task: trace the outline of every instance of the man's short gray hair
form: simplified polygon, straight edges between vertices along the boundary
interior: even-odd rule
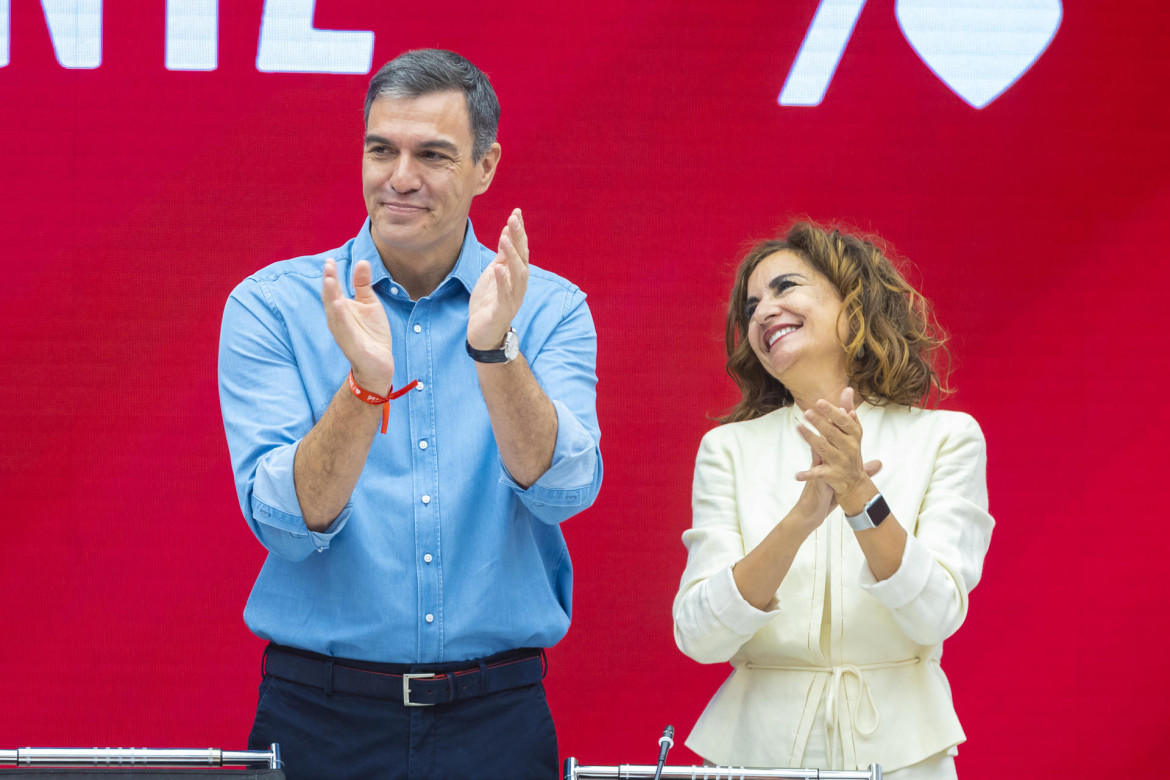
[[[470,119],[470,126],[473,138],[473,158],[477,163],[496,140],[500,111],[498,99],[490,82],[484,73],[467,59],[452,51],[437,49],[418,49],[405,52],[384,65],[371,79],[365,100],[364,115],[367,126],[372,105],[377,98],[412,98],[443,91],[459,91],[464,95]]]

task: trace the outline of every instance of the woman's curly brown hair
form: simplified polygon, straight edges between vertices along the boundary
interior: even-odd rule
[[[874,405],[898,404],[923,407],[935,390],[936,400],[952,392],[946,383],[947,370],[939,370],[944,357],[949,370],[946,336],[935,320],[930,303],[909,284],[875,241],[806,222],[797,222],[783,239],[766,240],[753,247],[739,264],[729,303],[725,330],[726,370],[742,391],[742,399],[720,422],[726,423],[753,419],[794,402],[792,394],[764,369],[748,342],[746,306],[748,279],[763,260],[779,251],[793,251],[832,283],[843,300],[842,315],[848,320],[848,341],[843,346],[849,371],[849,383],[865,400]]]

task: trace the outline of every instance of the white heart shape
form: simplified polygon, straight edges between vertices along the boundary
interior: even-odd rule
[[[1061,0],[896,0],[895,13],[903,34],[922,60],[950,89],[975,108],[983,108],[1015,83],[1045,51],[1060,26],[1062,11]]]

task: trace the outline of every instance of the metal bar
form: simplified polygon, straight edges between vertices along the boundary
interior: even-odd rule
[[[270,768],[281,768],[279,745],[273,744],[269,751],[224,751],[212,748],[200,749],[112,748],[23,748],[13,751],[0,750],[0,765],[33,766],[212,766],[262,766]]]
[[[282,769],[283,765],[279,743],[271,743],[269,751],[222,751],[222,766],[244,766],[259,765],[259,761],[267,760],[267,767],[271,769]]]
[[[827,770],[786,768],[768,769],[716,766],[664,766],[661,776],[662,780],[882,780],[881,765],[871,764],[867,770]],[[563,780],[637,780],[654,777],[656,765],[615,765],[581,766],[573,757],[565,761]]]

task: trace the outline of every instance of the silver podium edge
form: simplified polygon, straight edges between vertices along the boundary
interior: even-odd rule
[[[741,767],[707,766],[664,766],[660,777],[665,780],[882,780],[881,765],[874,763],[866,770],[830,770],[785,768],[781,769],[749,769]],[[581,766],[575,758],[570,757],[564,761],[563,780],[638,780],[655,777],[656,766],[627,764],[615,765]]]
[[[201,749],[111,748],[23,748],[16,750],[0,750],[0,766],[94,766],[127,767],[213,767],[232,766],[265,767],[271,769],[283,769],[279,744],[273,742],[267,751],[229,751],[211,748]]]

